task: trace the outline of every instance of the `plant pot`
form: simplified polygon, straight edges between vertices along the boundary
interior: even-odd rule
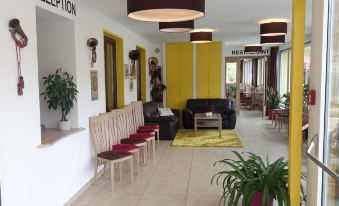
[[[268,114],[269,120],[272,120],[272,111],[273,109],[272,108],[268,108]]]
[[[59,121],[59,125],[57,126],[59,126],[59,130],[63,131],[67,131],[70,130],[71,126],[71,122],[69,121]]]
[[[257,192],[253,198],[252,201],[251,206],[261,206],[262,204],[262,192]],[[273,195],[271,195],[269,204],[264,205],[267,206],[273,206],[273,199],[274,201]]]

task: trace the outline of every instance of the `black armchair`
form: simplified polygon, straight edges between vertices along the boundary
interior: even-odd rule
[[[143,104],[143,110],[145,123],[154,123],[159,124],[160,128],[159,134],[160,140],[173,140],[179,128],[179,119],[180,111],[178,110],[173,110],[171,111],[175,114],[172,116],[160,116],[158,109],[158,105],[156,103],[152,102],[148,102]]]

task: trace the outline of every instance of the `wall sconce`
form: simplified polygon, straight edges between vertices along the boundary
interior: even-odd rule
[[[94,64],[95,62],[96,64],[96,56],[97,58],[96,52],[96,48],[98,44],[98,40],[94,38],[89,38],[87,41],[87,46],[91,48],[92,50],[91,65],[93,68]]]

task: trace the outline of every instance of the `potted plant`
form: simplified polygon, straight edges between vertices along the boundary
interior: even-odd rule
[[[59,130],[70,130],[70,122],[67,118],[67,116],[70,112],[70,111],[74,106],[73,102],[77,100],[77,92],[78,94],[77,88],[73,80],[73,76],[66,72],[62,72],[61,68],[56,70],[56,72],[47,76],[48,77],[43,77],[44,82],[42,83],[46,86],[45,91],[41,93],[48,105],[48,108],[56,110],[60,107],[62,113],[62,117],[59,123]]]
[[[223,194],[220,200],[220,205],[238,205],[241,199],[242,205],[261,206],[273,206],[273,200],[276,199],[280,206],[290,205],[288,190],[288,162],[283,157],[270,164],[268,160],[264,161],[261,157],[251,153],[247,153],[249,156],[246,160],[242,155],[237,152],[233,151],[238,160],[225,159],[217,162],[213,165],[222,164],[230,168],[219,172],[212,177],[211,184],[216,183],[217,185],[222,184],[223,190]],[[302,189],[301,199],[304,198],[303,186]],[[304,173],[301,177],[305,178]]]
[[[236,93],[239,89],[239,86],[235,83],[233,84],[229,84],[228,86],[229,96],[231,104],[231,108],[234,108],[235,106],[235,101]]]
[[[273,119],[272,118],[272,111],[273,109],[277,109],[279,106],[280,100],[280,96],[278,94],[277,90],[273,89],[274,88],[269,88],[267,94],[267,104],[269,120]]]

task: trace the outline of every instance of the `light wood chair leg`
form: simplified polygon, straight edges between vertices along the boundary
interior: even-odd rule
[[[157,130],[156,133],[157,141],[158,147],[160,144],[160,133],[159,135],[160,130]]]
[[[119,165],[119,180],[121,183],[122,179],[122,166],[123,162],[120,162]],[[133,158],[132,157],[132,159],[133,159]]]
[[[131,158],[130,161],[130,174],[131,182],[133,185],[133,178],[134,174],[133,169],[133,158]]]
[[[147,152],[148,148],[147,147],[147,142],[143,147],[143,160],[144,166],[146,164],[147,160]]]
[[[139,149],[136,153],[137,168],[137,169],[136,173],[139,174],[140,166],[140,154]]]
[[[152,151],[153,158],[154,160],[155,156],[155,141],[157,140],[153,139],[152,142],[152,147],[153,153]]]
[[[114,168],[115,170],[114,166],[114,162],[112,161],[110,166],[111,168],[110,167],[111,173],[111,182],[112,194],[114,191],[114,180],[115,182],[114,174]]]

